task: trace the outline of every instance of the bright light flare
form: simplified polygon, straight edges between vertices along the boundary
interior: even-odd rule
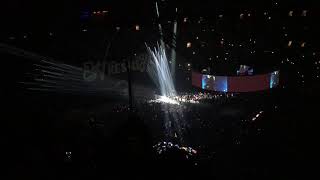
[[[176,95],[178,96],[170,96],[172,97],[164,96],[157,96],[156,94],[156,99],[151,100],[148,102],[153,103],[162,103],[173,104],[180,105],[186,103],[194,104],[198,104],[200,103],[199,100],[188,99],[182,96]]]
[[[173,99],[166,96],[158,96],[160,97],[154,100],[150,100],[150,102],[161,103],[173,104],[177,105],[181,104],[179,102]]]
[[[157,100],[161,102],[172,104],[179,104],[179,102],[166,96],[160,96],[159,100],[158,98]]]

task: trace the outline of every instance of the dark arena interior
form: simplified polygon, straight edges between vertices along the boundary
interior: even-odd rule
[[[319,33],[320,4],[315,1],[301,0],[282,1],[278,0],[249,1],[223,0],[192,0],[184,1],[162,0],[96,0],[64,1],[5,0],[0,2],[0,50],[2,82],[1,93],[3,130],[1,141],[3,172],[4,179],[68,179],[151,178],[191,177],[195,178],[208,177],[212,179],[304,179],[316,172],[315,148],[317,133],[315,122],[319,117],[320,58]]]

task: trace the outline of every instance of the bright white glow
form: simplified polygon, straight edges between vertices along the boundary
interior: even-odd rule
[[[166,103],[171,104],[179,104],[179,102],[166,96],[160,96],[159,100],[158,98],[157,101]]]
[[[205,97],[197,97],[197,99],[193,99],[187,98],[188,97],[182,95],[182,96],[177,95],[177,96],[168,97],[166,96],[155,96],[159,98],[151,100],[148,102],[153,103],[163,103],[179,105],[182,103],[187,103],[196,104],[200,103],[199,100],[206,99]]]
[[[140,30],[140,26],[138,25],[136,25],[135,28],[136,31],[139,31]]]

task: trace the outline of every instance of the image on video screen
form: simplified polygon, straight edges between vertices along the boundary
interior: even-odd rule
[[[270,88],[274,88],[278,86],[279,82],[279,71],[275,71],[271,73],[270,80]]]
[[[206,75],[202,75],[202,89],[217,91],[221,91],[226,92],[228,91],[227,81],[227,77],[225,76],[218,76]]]

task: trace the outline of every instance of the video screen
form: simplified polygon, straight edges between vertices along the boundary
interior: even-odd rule
[[[206,75],[202,75],[202,89],[217,91],[221,91],[226,92],[228,91],[227,76],[218,76]]]
[[[239,70],[237,70],[237,74],[238,76],[249,75],[253,75],[253,68],[249,67],[251,66],[244,65],[240,65]]]
[[[275,71],[271,73],[270,78],[270,88],[274,88],[278,86],[279,82],[279,71]]]

